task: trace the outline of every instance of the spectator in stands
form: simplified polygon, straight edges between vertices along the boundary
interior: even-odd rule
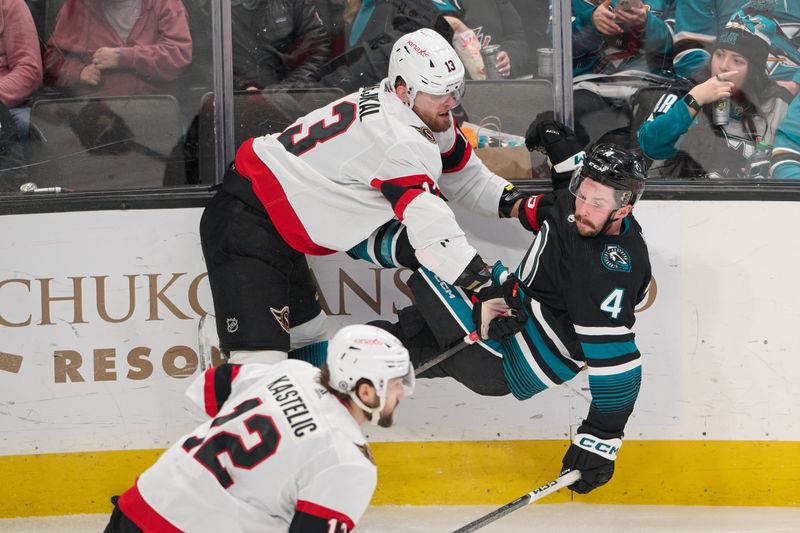
[[[10,112],[14,119],[19,133],[27,137],[30,109],[26,104],[28,99],[41,86],[43,71],[37,31],[31,13],[24,0],[1,0],[0,5],[0,65],[0,101]]]
[[[47,0],[25,0],[25,1],[31,13],[38,35],[44,37],[46,30],[46,20]]]
[[[660,174],[670,177],[692,177],[709,175],[713,177],[739,177],[751,175],[758,158],[767,159],[757,151],[760,142],[770,148],[775,144],[778,127],[786,115],[791,95],[767,76],[765,68],[776,27],[775,21],[760,15],[749,15],[739,10],[731,19],[716,40],[709,67],[701,77],[704,81],[691,87],[686,95],[686,85],[678,84],[664,94],[655,106],[651,117],[638,130],[638,138],[644,154],[655,160],[669,160],[661,167]],[[713,125],[712,103],[724,98],[730,98],[730,113],[728,125]],[[760,170],[758,176],[765,177],[769,171]]]
[[[795,97],[792,101],[786,116],[779,127],[777,132],[773,150],[771,154],[771,163],[770,173],[773,178],[784,179],[800,179],[800,98]]]
[[[447,18],[461,16],[462,10],[454,0],[351,0],[345,13],[346,41],[347,51],[329,62],[324,68],[322,85],[342,88],[346,92],[354,91],[361,87],[376,83],[386,76],[392,46],[401,35],[423,28],[433,28],[448,41],[452,43],[454,33]]]
[[[331,43],[330,36],[312,0],[232,0],[233,72],[235,89],[260,90],[270,86],[301,87],[316,84],[319,80],[321,66],[330,59]]]
[[[737,10],[742,9],[748,14],[762,14],[778,22],[778,28],[772,44],[773,48],[768,69],[770,76],[793,94],[797,94],[800,87],[800,54],[798,50],[797,39],[800,35],[800,0],[684,0],[676,3],[674,44],[675,52],[675,70],[678,75],[696,79],[695,75],[707,66],[710,57],[709,50],[713,47],[715,37]]]
[[[465,12],[463,20],[467,27],[473,30],[478,37],[483,48],[492,45],[500,45],[501,49],[497,58],[497,67],[504,78],[519,77],[530,73],[528,68],[529,58],[529,50],[520,16],[514,6],[507,0],[460,0]]]
[[[45,71],[46,81],[73,94],[107,96],[141,94],[175,94],[177,78],[192,60],[192,45],[186,13],[181,0],[66,0],[58,15],[54,31],[47,43],[45,58]]]
[[[640,87],[666,86],[673,77],[671,70],[672,36],[666,20],[672,14],[674,0],[648,0],[646,4],[639,0],[572,0],[573,19],[572,28],[575,130],[580,142],[586,145],[591,144],[608,131],[630,127],[632,118],[631,103]]]
[[[538,57],[536,51],[540,48],[552,48],[553,46],[551,37],[548,31],[549,18],[548,15],[550,7],[546,2],[532,2],[529,0],[510,0],[520,17],[520,21],[525,32],[525,37],[528,47],[528,51],[529,63],[525,68],[524,72],[531,72],[535,74],[538,72]]]

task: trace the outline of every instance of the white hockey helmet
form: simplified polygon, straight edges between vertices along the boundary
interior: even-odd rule
[[[445,38],[432,29],[424,28],[404,35],[394,44],[390,57],[388,70],[389,82],[393,88],[399,75],[408,87],[409,105],[413,107],[415,97],[418,91],[437,96],[452,94],[456,100],[456,105],[460,101],[465,89],[464,77],[465,69],[455,50]]]
[[[377,423],[378,417],[385,404],[388,383],[390,379],[402,377],[405,395],[409,396],[413,393],[415,378],[408,351],[396,337],[386,331],[371,325],[350,325],[339,330],[330,341],[328,346],[327,363],[330,374],[330,386],[339,391],[348,394],[359,407],[373,415],[373,422]],[[368,407],[357,397],[355,386],[361,378],[367,379],[372,383],[380,400],[379,406],[375,408]]]

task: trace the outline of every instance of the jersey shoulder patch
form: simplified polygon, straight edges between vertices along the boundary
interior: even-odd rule
[[[428,141],[433,144],[438,144],[431,129],[426,126],[421,126],[409,125],[424,137]]]
[[[353,442],[356,447],[363,455],[367,459],[374,465],[376,464],[368,444],[366,443],[361,444]]]

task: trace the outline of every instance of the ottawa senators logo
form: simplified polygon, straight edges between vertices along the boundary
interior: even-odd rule
[[[375,464],[374,458],[368,445],[367,444],[363,444],[353,443],[358,449],[371,463]]]
[[[411,125],[412,127],[420,133],[424,137],[433,144],[437,144],[436,140],[432,131],[428,127],[424,126],[420,127]]]
[[[288,333],[290,329],[289,314],[289,310],[288,306],[284,306],[280,311],[270,307],[270,311],[271,311],[274,317],[281,327]]]

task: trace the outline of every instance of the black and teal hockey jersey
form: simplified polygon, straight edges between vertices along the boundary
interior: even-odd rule
[[[640,227],[632,214],[624,219],[620,235],[579,236],[574,223],[574,197],[567,191],[559,191],[552,217],[544,223],[538,236],[515,271],[524,287],[524,299],[530,318],[523,332],[504,344],[504,368],[509,385],[515,397],[524,398],[570,379],[585,365],[588,369],[592,402],[587,420],[592,426],[612,434],[621,434],[638,394],[641,378],[640,355],[634,340],[635,306],[645,299],[651,278],[651,269],[647,247]]]
[[[479,346],[502,359],[504,377],[511,393],[522,401],[544,390],[571,380],[585,365],[588,369],[592,401],[586,421],[594,427],[611,435],[621,435],[638,395],[641,378],[640,355],[635,343],[633,330],[635,306],[646,297],[651,277],[651,270],[647,248],[639,225],[631,214],[626,218],[620,235],[601,235],[594,238],[581,238],[574,225],[574,197],[566,190],[558,191],[552,217],[546,221],[516,271],[524,290],[519,293],[529,317],[523,331],[504,343],[481,339]],[[471,317],[472,305],[466,292],[444,282],[426,269],[420,269],[420,274],[436,298],[423,298],[418,285],[414,291],[418,302],[425,300],[425,318],[435,332],[456,338],[476,329]],[[438,316],[433,325],[428,317]],[[492,277],[499,275],[497,264]]]

